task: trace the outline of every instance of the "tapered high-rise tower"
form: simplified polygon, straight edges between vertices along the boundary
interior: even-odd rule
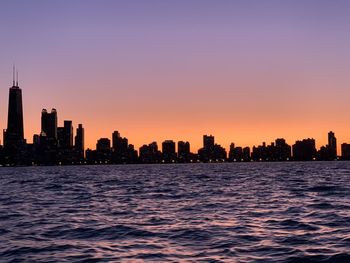
[[[15,67],[13,70],[13,86],[9,90],[8,118],[7,128],[4,132],[4,146],[7,147],[14,146],[20,144],[24,142],[24,137],[23,116],[22,95],[22,91],[19,87],[18,82],[18,72],[17,77],[15,82]]]

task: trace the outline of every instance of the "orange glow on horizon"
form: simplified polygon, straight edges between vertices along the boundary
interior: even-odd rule
[[[40,116],[42,108],[57,108],[60,127],[65,120],[72,120],[75,129],[80,122],[85,126],[86,148],[95,148],[96,140],[102,137],[111,138],[112,131],[117,130],[137,148],[156,140],[159,146],[164,139],[189,141],[194,152],[202,146],[202,137],[205,133],[214,135],[217,143],[228,149],[231,141],[240,146],[260,145],[264,140],[267,144],[282,136],[291,146],[296,140],[311,137],[316,138],[317,148],[327,143],[327,131],[334,131],[338,140],[338,150],[341,142],[350,142],[349,96],[350,44],[347,4],[340,5],[305,3],[273,3],[270,8],[258,1],[253,4],[225,1],[221,4],[201,3],[201,9],[198,4],[182,3],[166,3],[157,5],[112,1],[103,5],[96,3],[84,3],[85,9],[79,3],[68,5],[57,3],[58,9],[52,4],[41,4],[39,9],[13,3],[3,7],[3,28],[2,62],[0,66],[0,128],[6,128],[7,119],[8,89],[12,81],[12,63],[16,61],[19,71],[19,84],[23,91],[25,137],[31,143],[33,134],[40,134]],[[21,12],[12,24],[6,15]]]

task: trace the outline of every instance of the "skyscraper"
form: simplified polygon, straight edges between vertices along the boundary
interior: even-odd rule
[[[73,146],[73,130],[72,121],[68,120],[65,120],[64,123],[64,127],[59,127],[58,130],[58,139],[60,147],[64,149],[71,149]]]
[[[96,146],[96,150],[99,152],[109,152],[111,149],[111,144],[110,139],[106,138],[100,138],[97,142]]]
[[[162,149],[163,161],[166,162],[175,162],[176,158],[175,142],[171,140],[164,140],[166,141],[162,142]]]
[[[219,145],[214,143],[216,142],[215,141],[214,136],[210,135],[204,135],[203,138],[203,148],[199,149],[198,152],[198,156],[200,161],[205,162],[219,161],[223,161],[227,158],[227,153],[225,149]]]
[[[130,158],[130,153],[131,151],[129,149],[128,139],[124,137],[121,137],[119,132],[118,131],[114,131],[112,135],[112,141],[113,155],[112,153],[114,163],[127,163],[129,158]]]
[[[163,154],[171,154],[175,155],[176,151],[175,153],[175,142],[171,140],[164,140],[166,141],[162,142],[162,150]]]
[[[72,121],[66,120],[64,122],[64,127],[66,139],[66,143],[68,149],[69,148],[73,147],[73,130]]]
[[[187,142],[183,141],[179,141],[178,144],[178,156],[181,157],[179,156],[189,155],[190,153],[190,143],[186,141]]]
[[[22,91],[18,85],[18,73],[17,75],[17,79],[15,84],[15,67],[13,70],[13,86],[9,90],[8,118],[7,128],[4,132],[4,146],[9,147],[17,145],[24,143],[24,137],[23,116],[22,95]]]
[[[279,138],[275,140],[274,155],[274,159],[277,161],[286,161],[291,159],[291,146],[286,143],[285,139],[281,138]]]
[[[328,134],[328,148],[331,159],[336,159],[337,157],[337,141],[335,135],[331,130]]]
[[[344,143],[341,146],[341,156],[343,160],[350,160],[350,144]]]
[[[181,162],[189,162],[191,158],[190,147],[190,143],[186,141],[179,141],[178,144],[178,161]]]
[[[296,161],[310,161],[315,159],[316,155],[316,144],[314,139],[310,138],[307,139],[299,140],[295,142],[295,143],[292,147],[293,155],[293,159]]]
[[[207,150],[213,150],[214,148],[214,136],[210,135],[204,135],[203,138],[203,148]]]
[[[118,144],[120,137],[121,137],[119,132],[118,131],[114,131],[112,134],[112,143],[114,150],[118,148]]]
[[[128,140],[127,138],[123,138],[121,137],[119,132],[118,131],[114,131],[112,135],[112,146],[114,151],[120,155],[127,152],[128,144]]]
[[[84,129],[82,124],[79,124],[77,130],[76,128],[75,145],[75,149],[80,153],[81,157],[84,157]]]
[[[57,140],[57,113],[56,109],[52,109],[51,112],[52,113],[48,113],[46,109],[44,109],[42,110],[41,121],[41,131],[45,133],[47,137],[48,138]]]

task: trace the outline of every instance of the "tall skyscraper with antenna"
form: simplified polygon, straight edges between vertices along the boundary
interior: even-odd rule
[[[15,80],[15,65],[13,68],[13,86],[9,90],[8,118],[7,128],[4,132],[4,144],[5,148],[18,148],[18,146],[24,143],[24,133],[23,116],[22,95],[22,91],[19,87],[18,82],[18,73]]]

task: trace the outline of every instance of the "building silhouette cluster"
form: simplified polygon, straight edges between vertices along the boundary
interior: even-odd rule
[[[95,150],[89,149],[85,150],[84,143],[85,130],[82,124],[78,124],[74,135],[73,124],[71,120],[64,120],[62,128],[58,126],[58,114],[56,109],[47,110],[43,109],[41,113],[41,131],[33,136],[33,143],[28,143],[24,137],[22,91],[18,84],[18,74],[13,76],[13,84],[9,90],[8,117],[7,128],[3,133],[3,146],[0,146],[0,165],[5,166],[28,165],[54,165],[77,164],[115,164],[154,163],[181,163],[214,162],[289,161],[315,161],[350,160],[350,144],[345,143],[341,144],[341,155],[337,156],[337,141],[335,135],[331,130],[328,134],[328,144],[317,150],[315,141],[312,137],[296,141],[294,145],[288,145],[284,138],[279,138],[267,146],[265,142],[258,146],[248,147],[241,147],[231,143],[228,154],[225,148],[215,142],[214,135],[203,135],[203,146],[195,153],[191,152],[190,143],[186,141],[180,141],[166,140],[161,143],[161,151],[155,141],[140,147],[138,152],[127,138],[121,136],[117,130],[112,133],[112,141],[108,138],[101,138],[97,141]]]

